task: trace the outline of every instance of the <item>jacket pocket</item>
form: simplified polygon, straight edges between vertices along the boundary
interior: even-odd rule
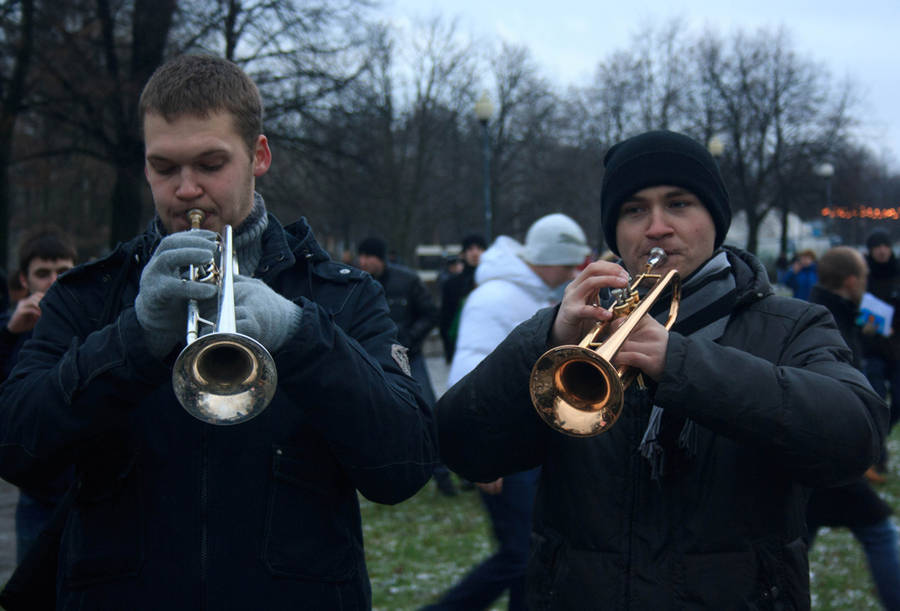
[[[320,461],[304,460],[301,451],[294,448],[276,447],[273,454],[273,478],[268,502],[263,549],[263,560],[271,573],[282,576],[332,582],[347,581],[357,573],[358,560],[346,513],[352,504],[341,493],[335,482],[326,478],[318,467]]]
[[[66,520],[60,554],[64,581],[67,586],[76,589],[98,583],[137,576],[144,562],[145,544],[144,540],[145,518],[135,463],[131,461],[124,470],[104,485],[95,485],[86,477],[87,483],[77,488],[76,499]]]

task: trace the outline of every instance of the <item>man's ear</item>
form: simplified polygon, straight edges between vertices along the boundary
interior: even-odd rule
[[[255,177],[261,176],[267,172],[271,164],[272,158],[271,152],[265,135],[259,135],[257,141],[254,153],[254,162],[253,173]]]

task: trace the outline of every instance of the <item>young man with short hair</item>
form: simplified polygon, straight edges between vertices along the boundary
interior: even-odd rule
[[[272,155],[262,130],[262,103],[254,82],[232,62],[209,56],[179,56],[157,69],[142,92],[140,110],[145,143],[146,171],[157,214],[150,228],[104,259],[72,270],[50,292],[33,342],[26,346],[11,379],[0,390],[0,475],[19,486],[44,481],[74,462],[78,485],[61,535],[56,586],[58,608],[133,609],[370,608],[371,595],[364,557],[358,494],[379,503],[397,503],[411,496],[428,481],[436,456],[432,416],[399,352],[395,329],[377,282],[357,270],[332,261],[316,241],[305,219],[283,228],[255,190],[255,181],[269,169]],[[250,421],[219,427],[192,417],[177,403],[172,386],[172,364],[184,345],[188,302],[195,299],[201,314],[217,312],[217,286],[185,277],[188,266],[204,266],[215,256],[217,235],[227,223],[234,228],[234,252],[240,272],[234,279],[236,328],[261,343],[273,356],[279,381],[270,405]],[[205,214],[199,230],[191,232],[187,213],[196,208]]]
[[[44,226],[29,230],[21,240],[18,251],[18,284],[25,289],[25,296],[17,300],[13,309],[0,315],[0,381],[5,380],[9,375],[25,342],[30,339],[34,328],[41,316],[41,303],[45,295],[60,275],[71,269],[75,264],[76,250],[69,237],[56,227]],[[56,505],[69,484],[71,477],[69,472],[45,484],[20,489],[16,510],[16,548],[17,562],[21,563],[25,555],[49,520]]]
[[[846,485],[814,489],[807,508],[810,547],[820,527],[825,526],[848,528],[863,547],[877,592],[885,609],[900,609],[900,551],[896,529],[889,518],[893,510],[875,491],[864,477],[859,477]],[[855,249],[847,246],[838,246],[825,251],[818,263],[818,283],[812,288],[809,298],[810,302],[822,305],[829,309],[841,334],[852,354],[852,364],[858,369],[862,368],[863,334],[859,319],[859,305],[867,288],[868,266],[862,255]]]
[[[488,482],[506,474],[542,466],[535,506],[527,590],[530,609],[593,609],[763,608],[810,609],[805,510],[810,487],[841,484],[859,476],[877,457],[887,428],[887,408],[849,361],[850,356],[825,307],[774,295],[765,269],[753,255],[723,244],[731,219],[728,195],[715,161],[703,145],[682,134],[656,130],[625,140],[607,151],[601,198],[601,222],[607,244],[622,262],[593,261],[568,285],[560,307],[545,309],[516,328],[480,365],[443,395],[436,410],[442,459],[451,469],[474,481]],[[656,273],[678,270],[683,283],[677,322],[670,331],[650,314],[641,319],[611,361],[614,366],[635,368],[643,375],[624,392],[624,407],[613,427],[591,438],[569,437],[547,426],[533,407],[529,392],[531,369],[548,347],[577,344],[594,324],[612,318],[608,303],[597,305],[598,294],[628,286],[630,276],[642,273],[653,248],[661,248],[669,255]],[[669,304],[663,298],[651,312],[665,320]],[[605,412],[587,409],[585,418],[602,418]]]

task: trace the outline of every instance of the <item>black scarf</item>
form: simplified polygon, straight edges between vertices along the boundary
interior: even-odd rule
[[[735,279],[725,251],[720,250],[699,269],[683,281],[678,315],[672,331],[683,335],[715,341],[723,335],[736,301],[737,293]],[[648,425],[638,450],[650,462],[652,479],[657,480],[672,470],[667,463],[667,452],[670,458],[687,459],[697,454],[695,423],[688,418],[666,415],[665,410],[654,404]],[[668,300],[659,300],[650,313],[663,323],[668,313]]]

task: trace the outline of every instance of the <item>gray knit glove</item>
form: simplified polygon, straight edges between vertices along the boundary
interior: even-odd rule
[[[150,352],[159,359],[168,354],[179,341],[184,341],[186,335],[187,305],[189,299],[196,299],[204,311],[214,308],[218,290],[215,283],[188,281],[183,277],[189,265],[204,265],[213,260],[217,251],[216,234],[210,231],[200,230],[188,232],[179,232],[163,238],[141,275],[139,293],[135,301],[135,310],[138,321],[143,329]]]
[[[234,282],[236,327],[238,332],[249,336],[257,340],[271,353],[276,352],[299,328],[302,310],[298,305],[280,295],[259,279],[238,275]]]

